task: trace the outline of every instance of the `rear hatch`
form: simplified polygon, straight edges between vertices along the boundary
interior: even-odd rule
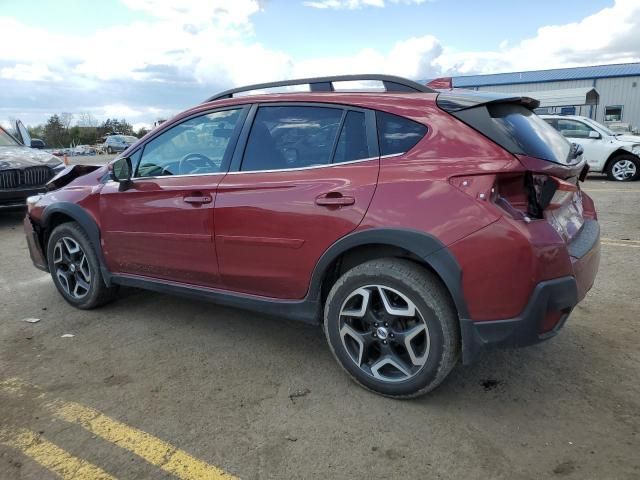
[[[528,222],[537,219],[548,221],[566,242],[570,242],[583,227],[585,214],[580,182],[586,177],[589,168],[581,155],[583,150],[576,144],[572,144],[532,111],[540,105],[534,98],[514,95],[460,90],[453,89],[439,94],[437,100],[438,106],[490,139],[518,158],[521,167],[512,172],[497,172],[491,186],[491,198],[512,216]]]

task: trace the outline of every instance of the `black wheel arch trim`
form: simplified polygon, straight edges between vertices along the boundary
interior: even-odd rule
[[[372,228],[355,232],[343,237],[326,250],[317,263],[313,273],[308,296],[319,303],[323,280],[330,265],[344,253],[356,247],[371,245],[384,245],[401,248],[413,254],[435,271],[447,288],[455,305],[459,318],[468,318],[468,312],[462,289],[462,271],[457,261],[453,255],[440,240],[430,234],[410,229],[386,228]]]
[[[98,225],[91,215],[87,211],[77,204],[69,202],[56,202],[45,207],[40,222],[41,226],[49,230],[51,220],[56,213],[64,214],[77,222],[87,235],[98,258],[103,280],[106,286],[111,286],[111,274],[106,266],[102,251],[100,230]],[[47,251],[46,245],[42,245],[44,253]]]

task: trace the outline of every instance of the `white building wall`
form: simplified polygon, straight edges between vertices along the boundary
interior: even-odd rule
[[[623,105],[622,121],[631,124],[635,129],[640,128],[640,76],[633,77],[621,77],[550,82],[536,83],[511,84],[495,86],[486,86],[476,87],[477,90],[509,93],[530,92],[594,86],[600,95],[600,100],[598,106],[582,106],[576,109],[576,114],[590,117],[604,124],[605,106]]]

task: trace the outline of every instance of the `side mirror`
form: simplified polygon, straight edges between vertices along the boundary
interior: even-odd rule
[[[39,149],[43,149],[46,148],[46,145],[44,141],[40,139],[34,138],[32,138],[31,141],[31,148]]]
[[[600,139],[601,137],[601,135],[597,132],[593,130],[592,130],[590,131],[589,132],[588,137],[594,139]]]
[[[132,165],[131,161],[129,157],[123,157],[110,164],[110,175],[111,179],[119,183],[120,183],[120,191],[124,191],[130,187],[132,183],[131,179],[132,175]]]

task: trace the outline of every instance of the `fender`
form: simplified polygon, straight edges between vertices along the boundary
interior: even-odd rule
[[[42,225],[48,229],[53,214],[57,213],[61,213],[71,218],[81,226],[89,238],[91,244],[98,258],[103,279],[107,287],[111,285],[111,274],[106,266],[102,251],[100,230],[96,222],[90,214],[80,206],[76,204],[68,202],[57,202],[46,206],[42,214],[41,221]]]
[[[309,291],[307,298],[319,302],[323,277],[328,267],[342,254],[355,247],[376,244],[398,247],[408,251],[422,260],[435,271],[447,288],[455,304],[459,318],[469,318],[466,304],[462,290],[462,271],[454,256],[443,243],[433,236],[416,230],[406,229],[373,228],[356,232],[343,237],[326,250],[317,263],[313,273]]]

